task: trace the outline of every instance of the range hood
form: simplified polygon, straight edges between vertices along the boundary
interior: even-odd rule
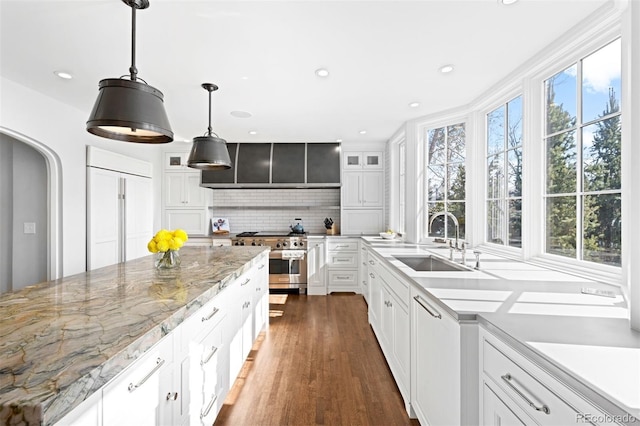
[[[201,178],[201,186],[211,188],[328,188],[341,186],[340,174],[341,158],[340,143],[227,143],[232,165],[232,169],[220,171],[202,171]]]

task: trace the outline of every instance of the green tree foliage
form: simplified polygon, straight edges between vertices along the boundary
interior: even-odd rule
[[[620,233],[621,211],[620,200],[618,194],[585,195],[584,204],[584,240],[585,260],[601,261],[605,263],[620,264],[620,249],[621,237]],[[615,190],[621,188],[621,133],[620,116],[616,115],[610,118],[596,122],[597,129],[593,136],[593,142],[585,153],[584,179],[585,191]],[[619,105],[614,90],[610,89],[608,102],[600,117],[605,117],[619,111]]]
[[[563,132],[547,138],[547,193],[576,193],[576,148],[575,131],[571,129],[575,126],[576,120],[563,108],[563,104],[558,105],[554,101],[555,96],[553,81],[556,77],[552,77],[548,82],[548,86],[546,102],[547,120],[547,128],[551,131],[566,130]],[[551,253],[566,255],[574,257],[576,248],[576,213],[575,198],[572,203],[569,197],[547,198],[547,251]]]

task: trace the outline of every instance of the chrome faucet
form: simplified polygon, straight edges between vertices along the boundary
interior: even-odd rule
[[[429,224],[429,234],[432,230],[432,225],[435,219],[440,216],[445,216],[445,228],[446,226],[447,217],[451,218],[455,226],[455,247],[452,243],[451,239],[449,240],[450,254],[450,260],[453,260],[453,251],[460,251],[462,256],[462,263],[465,263],[466,259],[465,247],[465,243],[463,240],[461,245],[459,245],[459,222],[455,216],[450,212],[446,211],[442,211],[435,214],[431,217]]]

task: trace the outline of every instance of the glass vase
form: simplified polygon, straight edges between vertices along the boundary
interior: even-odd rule
[[[165,252],[159,252],[156,260],[155,265],[157,269],[170,269],[175,268],[180,266],[181,261],[179,253],[177,250],[168,250]]]

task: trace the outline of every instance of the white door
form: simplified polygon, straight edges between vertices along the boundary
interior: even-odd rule
[[[383,207],[384,183],[384,176],[383,172],[363,172],[361,177],[362,187],[361,191],[362,193],[362,207]]]
[[[412,300],[412,309],[413,321],[415,328],[415,333],[413,337],[415,341],[415,367],[412,378],[416,383],[415,402],[418,418],[422,424],[435,425],[455,425],[460,424],[461,403],[460,374],[460,328],[457,322],[435,307],[424,297],[420,297],[420,302]]]
[[[186,201],[185,206],[192,207],[204,207],[206,203],[205,202],[206,193],[207,189],[201,187],[200,185],[201,175],[199,171],[195,173],[185,173],[185,189],[184,189]]]
[[[184,193],[185,183],[185,177],[184,173],[165,173],[164,182],[164,191],[165,201],[164,203],[166,207],[185,207],[185,197]]]
[[[88,211],[87,218],[89,231],[87,249],[87,271],[118,263],[120,259],[120,196],[121,190],[120,173],[96,168],[88,168],[87,176],[88,200]]]
[[[362,207],[361,180],[362,172],[344,172],[343,177],[343,185],[342,189],[343,193],[343,208],[356,207]]]

